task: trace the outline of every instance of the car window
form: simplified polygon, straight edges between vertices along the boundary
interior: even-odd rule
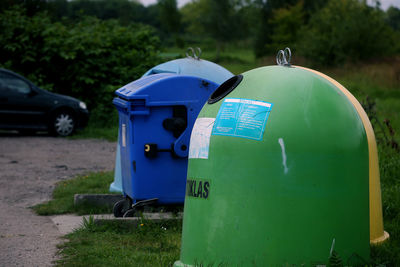
[[[28,83],[17,77],[9,74],[7,73],[0,72],[0,86],[4,89],[9,90],[15,93],[20,93],[25,94],[30,93],[31,89]]]

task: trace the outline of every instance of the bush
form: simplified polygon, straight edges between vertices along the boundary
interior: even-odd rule
[[[0,65],[19,73],[27,77],[39,86],[54,92],[70,95],[87,102],[90,109],[106,114],[113,109],[111,102],[114,90],[138,78],[148,69],[159,63],[158,54],[160,43],[151,27],[140,25],[121,26],[116,20],[101,21],[92,17],[84,17],[76,23],[72,23],[66,20],[59,22],[52,22],[46,13],[39,13],[32,17],[27,17],[23,8],[17,7],[0,14]]]
[[[329,3],[312,17],[309,24],[303,28],[302,34],[300,34],[301,42],[300,40],[301,53],[317,64],[336,65],[344,62],[348,60],[356,61],[379,56],[391,54],[394,46],[393,31],[385,22],[384,18],[384,14],[381,10],[368,6],[365,1],[351,0],[331,0]]]

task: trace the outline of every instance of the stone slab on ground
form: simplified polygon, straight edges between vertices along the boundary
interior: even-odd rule
[[[82,216],[67,214],[68,215],[64,215],[52,216],[51,219],[59,231],[62,235],[65,235],[72,232],[76,229],[80,228],[82,225],[84,216]]]
[[[86,204],[98,206],[102,206],[113,207],[115,203],[119,201],[120,200],[125,199],[123,195],[115,194],[75,194],[74,197],[74,205]]]

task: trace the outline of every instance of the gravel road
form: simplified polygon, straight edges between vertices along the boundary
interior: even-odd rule
[[[35,215],[28,207],[49,200],[53,189],[57,181],[68,179],[76,175],[91,171],[111,170],[114,168],[116,143],[99,140],[73,140],[44,136],[23,137],[18,135],[0,134],[0,266],[51,266],[56,257],[56,245],[61,242],[61,235],[49,217]]]

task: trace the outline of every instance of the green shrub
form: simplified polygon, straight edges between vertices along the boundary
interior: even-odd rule
[[[151,27],[135,24],[121,26],[118,21],[112,20],[102,21],[92,17],[82,17],[76,24],[66,20],[59,22],[52,22],[46,13],[39,13],[32,17],[27,17],[23,8],[17,7],[0,14],[0,66],[10,69],[27,77],[39,86],[52,91],[73,96],[87,102],[90,109],[107,115],[113,108],[111,102],[116,89],[138,78],[148,69],[159,63],[158,52],[161,43]],[[103,119],[108,119],[105,115]]]

